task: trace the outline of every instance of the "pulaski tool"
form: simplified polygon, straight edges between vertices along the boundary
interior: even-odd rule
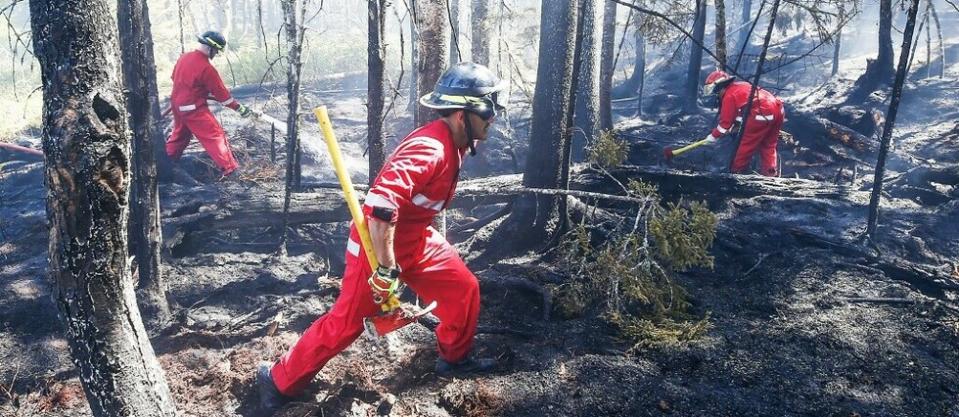
[[[674,157],[708,143],[709,141],[707,138],[702,140],[698,141],[682,147],[675,150],[668,146],[664,148],[664,156],[668,162],[670,160]]]
[[[373,247],[366,221],[361,209],[350,177],[345,165],[325,105],[314,109],[314,113],[318,120],[335,170],[341,186],[355,226],[359,235],[363,249],[369,262],[372,272],[378,268],[378,261],[373,251]],[[400,302],[397,295],[393,295],[386,299],[372,295],[375,301],[382,308],[380,313],[366,320],[380,337],[416,321],[436,308],[438,304],[434,301],[424,308],[409,304]],[[401,293],[402,288],[395,293]]]

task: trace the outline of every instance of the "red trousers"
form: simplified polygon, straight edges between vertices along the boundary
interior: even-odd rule
[[[741,173],[747,170],[754,154],[758,151],[761,159],[760,174],[766,176],[777,176],[777,147],[779,134],[784,122],[784,109],[780,102],[776,114],[765,116],[755,116],[749,120],[730,169],[734,173]]]
[[[472,347],[479,315],[480,297],[478,281],[444,237],[428,226],[418,238],[411,240],[403,239],[399,226],[395,245],[397,260],[402,270],[401,279],[427,304],[435,300],[438,304],[433,313],[441,320],[436,332],[439,355],[447,361],[457,362],[465,358]],[[271,370],[273,381],[281,393],[288,396],[297,396],[330,359],[350,345],[364,330],[363,319],[379,313],[379,306],[373,302],[368,280],[372,272],[364,251],[355,242],[359,241],[355,228],[351,228],[351,235],[346,256],[346,265],[340,294],[330,311],[315,321]]]
[[[183,114],[174,108],[174,128],[165,146],[167,156],[173,160],[178,160],[190,142],[191,136],[195,136],[211,158],[224,174],[228,174],[236,169],[238,165],[227,140],[226,135],[221,126],[207,107],[201,107]]]

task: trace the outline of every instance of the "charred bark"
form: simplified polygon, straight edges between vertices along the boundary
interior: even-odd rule
[[[135,260],[138,281],[137,296],[142,315],[150,323],[149,327],[155,327],[168,320],[170,312],[166,296],[166,288],[160,267],[160,255],[161,239],[157,182],[157,169],[154,144],[163,143],[162,135],[155,123],[160,120],[152,37],[148,6],[145,0],[118,1],[117,9],[120,43],[128,46],[121,48],[124,81],[127,92],[130,126],[133,134],[131,163],[132,171],[130,201],[130,247]]]
[[[742,4],[740,24],[739,38],[737,46],[741,49],[744,49],[749,40],[749,36],[752,31],[746,31],[742,29],[746,27],[751,21],[750,15],[751,15],[752,4],[751,0],[742,0]]]
[[[838,72],[839,68],[839,62],[841,50],[842,32],[842,26],[845,19],[845,9],[841,3],[839,6],[837,21],[840,26],[836,31],[833,40],[834,47],[833,52],[833,56],[831,70],[831,76],[835,76]]]
[[[706,19],[706,4],[705,0],[696,0],[695,17],[693,24],[694,28],[693,35],[693,40],[695,44],[690,46],[690,51],[687,72],[686,83],[684,89],[683,111],[687,113],[693,113],[698,111],[698,106],[697,102],[699,89],[703,50],[700,46],[704,38]]]
[[[302,0],[282,0],[281,4],[284,12],[284,24],[288,48],[287,57],[288,64],[287,77],[288,112],[287,121],[287,163],[285,189],[284,219],[288,218],[287,212],[292,191],[299,183],[298,167],[301,151],[298,130],[300,77],[302,62],[301,58],[303,37],[305,33],[305,28],[301,26],[306,2]],[[285,255],[288,227],[284,227],[278,253]],[[298,12],[298,5],[303,10]]]
[[[418,61],[416,74],[418,90],[416,98],[430,93],[439,77],[448,65],[449,29],[446,5],[445,0],[416,0],[416,19],[418,31],[417,47],[418,51]],[[434,111],[424,106],[416,106],[414,126],[420,126],[435,118]]]
[[[719,69],[725,70],[727,67],[727,55],[726,32],[726,26],[725,5],[724,0],[715,0],[715,37],[716,45],[717,67]]]
[[[53,283],[53,298],[66,331],[74,364],[79,368],[80,379],[93,416],[176,416],[170,394],[137,308],[127,257],[127,222],[131,151],[118,57],[116,27],[105,0],[75,0],[56,2],[31,0],[30,11],[34,50],[40,64],[44,101],[42,139],[46,157],[47,215],[50,227],[49,248],[49,273]]]
[[[867,224],[867,234],[870,238],[874,238],[878,223],[879,205],[885,171],[885,164],[900,100],[902,95],[902,89],[907,70],[907,66],[919,3],[919,0],[912,0],[907,13],[907,21],[903,33],[903,43],[889,106],[880,142],[879,152],[875,170],[873,186],[869,207],[869,214]]]
[[[890,84],[895,74],[893,63],[894,54],[891,35],[892,21],[892,0],[880,0],[880,7],[878,41],[878,52],[877,59],[868,61],[866,70],[857,80],[853,89],[850,93],[847,102],[852,103],[861,102],[873,92]]]
[[[460,0],[448,0],[448,11],[451,30],[450,46],[449,51],[449,64],[454,64],[462,61],[460,46],[461,39],[460,38]]]
[[[603,19],[601,62],[599,100],[599,110],[600,128],[603,130],[609,130],[613,128],[611,104],[611,95],[613,72],[613,51],[615,44],[615,39],[617,4],[610,1],[606,1]]]
[[[491,15],[492,7],[491,0],[471,0],[472,6],[471,26],[472,30],[471,49],[471,58],[472,62],[484,65],[489,65],[490,59],[490,46],[492,22]]]
[[[938,76],[941,80],[944,76],[944,70],[946,65],[942,31],[939,18],[934,4],[930,3],[930,7],[932,18],[936,25],[937,36],[938,40],[940,63],[940,68],[938,74]]]
[[[531,124],[530,146],[523,178],[523,183],[525,187],[563,189],[568,185],[563,180],[568,169],[569,129],[568,116],[573,109],[572,91],[577,19],[577,0],[551,1],[543,0],[542,6],[537,83],[534,94],[533,113]],[[520,229],[511,231],[514,236],[523,236],[529,239],[526,243],[540,241],[550,233],[561,216],[565,217],[565,213],[560,213],[559,199],[551,196],[538,196],[529,198],[517,198],[509,221]]]
[[[368,97],[367,110],[369,165],[368,174],[370,185],[376,177],[385,160],[383,126],[383,118],[385,86],[384,75],[386,51],[384,41],[385,12],[386,4],[385,0],[368,0]]]
[[[583,161],[587,154],[586,149],[599,133],[600,129],[599,113],[600,63],[602,11],[598,0],[582,0],[581,7],[581,15],[583,31],[581,35],[582,52],[576,65],[578,74],[575,103],[575,129],[573,133],[571,149],[573,161]]]

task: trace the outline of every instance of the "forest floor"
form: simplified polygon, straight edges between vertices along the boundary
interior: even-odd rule
[[[434,338],[424,327],[414,325],[381,339],[365,336],[327,365],[306,394],[276,415],[288,416],[545,416],[959,416],[959,276],[955,270],[959,245],[959,209],[954,184],[925,184],[947,198],[933,201],[887,194],[875,249],[857,242],[865,226],[871,170],[844,169],[850,162],[800,159],[801,144],[781,145],[784,176],[820,180],[824,187],[841,183],[847,192],[835,198],[711,195],[687,197],[707,199],[720,220],[713,269],[693,269],[675,277],[689,291],[695,316],[709,315],[711,327],[704,337],[686,342],[635,347],[621,340],[603,320],[593,317],[544,320],[542,297],[498,284],[509,279],[540,281],[564,273],[539,254],[519,254],[476,272],[483,290],[481,325],[512,329],[508,334],[479,334],[476,348],[501,360],[494,373],[467,379],[444,379],[433,374]],[[151,338],[180,411],[187,416],[255,416],[254,364],[279,357],[311,322],[330,308],[338,293],[346,224],[297,225],[284,258],[274,255],[278,234],[275,230],[220,230],[195,234],[164,256],[164,269],[176,318]],[[7,416],[86,416],[90,414],[49,293],[42,162],[0,154],[0,387],[0,414]],[[937,81],[919,81],[907,89],[896,133],[891,179],[915,167],[954,169],[959,163],[959,143],[952,90]],[[161,185],[161,199],[192,193],[222,199],[234,194],[278,191],[282,168],[269,162],[268,132],[220,112],[244,168],[237,180],[210,186],[215,174],[197,145],[179,165],[203,183]],[[307,89],[304,110],[325,102],[349,159],[362,162],[365,116],[358,77],[348,77]],[[621,113],[620,125],[631,142],[630,165],[663,167],[661,146],[706,135],[713,116],[693,116],[657,124],[639,123]],[[320,152],[317,127],[304,122],[304,174],[309,180],[330,181],[329,166]],[[474,176],[514,171],[505,142],[491,141],[486,163],[467,168]],[[715,150],[677,161],[671,168],[718,172],[728,157]],[[850,83],[848,79],[820,89],[809,107],[834,106]],[[453,212],[451,227],[479,216],[475,213]],[[409,129],[409,118],[392,121],[398,139]],[[282,101],[255,105],[268,111]]]

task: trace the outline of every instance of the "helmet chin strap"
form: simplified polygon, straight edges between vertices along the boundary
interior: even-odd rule
[[[464,110],[464,118],[465,128],[466,132],[465,133],[470,154],[470,156],[476,156],[477,153],[474,145],[474,141],[472,137],[472,128],[470,119],[468,111]]]

